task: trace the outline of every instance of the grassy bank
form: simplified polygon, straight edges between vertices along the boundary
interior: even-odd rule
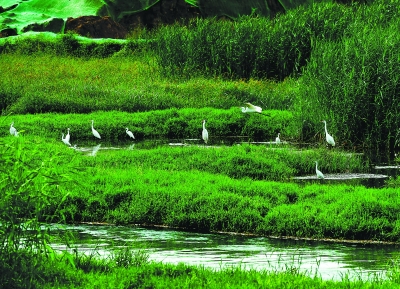
[[[126,126],[130,129],[138,140],[155,139],[171,139],[200,138],[203,118],[207,121],[206,125],[210,136],[210,144],[215,139],[231,137],[240,137],[245,141],[251,140],[264,141],[274,140],[278,133],[281,133],[282,139],[293,140],[297,138],[297,128],[294,122],[292,112],[276,110],[265,110],[263,114],[243,114],[238,106],[228,109],[201,108],[197,109],[186,108],[182,109],[170,109],[131,113],[114,111],[88,113],[90,114],[55,114],[13,115],[0,118],[0,122],[4,120],[2,135],[9,135],[8,128],[13,120],[14,126],[18,131],[23,131],[27,135],[34,135],[46,138],[60,139],[62,133],[66,133],[68,127],[71,132],[71,142],[80,144],[94,139],[91,130],[91,120],[94,120],[94,126],[101,136],[103,141],[110,143],[127,142]],[[315,129],[322,132],[323,126]]]
[[[174,265],[150,262],[140,249],[131,248],[129,249],[116,250],[112,257],[100,260],[94,257],[75,254],[53,255],[53,260],[41,259],[25,254],[15,262],[18,266],[14,272],[6,271],[2,267],[2,275],[0,281],[4,281],[4,277],[13,277],[12,282],[4,282],[0,284],[10,288],[111,288],[243,288],[359,288],[397,288],[399,284],[399,273],[397,265],[390,267],[387,276],[371,276],[370,280],[351,280],[345,274],[340,281],[327,281],[311,274],[303,273],[293,264],[286,265],[286,270],[259,271],[246,269],[242,267],[227,267],[217,271],[198,266],[189,266],[184,264]],[[28,278],[21,278],[21,276],[31,276]]]

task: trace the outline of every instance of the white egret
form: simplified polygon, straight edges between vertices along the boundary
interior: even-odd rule
[[[130,129],[126,128],[126,132],[130,138],[135,139],[135,138],[132,132],[128,130]]]
[[[246,107],[241,107],[242,112],[245,113],[254,113],[252,112],[262,113],[262,108],[258,106],[253,105],[250,103],[245,103],[246,105]]]
[[[15,127],[13,127],[14,123],[13,121],[10,126],[10,134],[16,136],[18,136],[18,133]]]
[[[70,142],[70,128],[66,129],[68,130],[67,134],[65,138],[66,141],[69,142]]]
[[[71,145],[67,139],[65,138],[64,137],[64,133],[62,133],[62,139],[63,143],[69,146],[71,146]]]
[[[280,137],[280,133],[278,133],[278,136],[276,138],[276,144],[280,144],[281,142]]]
[[[315,161],[316,165],[316,172],[317,178],[322,179],[324,179],[324,177],[323,173],[319,170],[318,169],[318,163],[319,162]]]
[[[325,120],[322,120],[324,121],[320,121],[323,122],[325,124],[325,128],[326,138],[327,143],[333,146],[335,146],[335,142],[332,136],[328,133],[327,128],[327,124]]]
[[[95,130],[93,126],[94,122],[94,120],[92,120],[92,132],[95,137],[101,139],[101,137],[99,133],[98,134],[97,130]]]
[[[202,137],[205,143],[207,144],[209,138],[207,128],[206,130],[205,125],[206,121],[204,119],[203,122],[203,126]]]

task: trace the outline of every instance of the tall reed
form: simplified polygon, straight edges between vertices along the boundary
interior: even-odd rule
[[[337,42],[315,41],[312,55],[304,76],[304,83],[300,107],[308,108],[306,117],[317,119],[326,118],[330,124],[330,131],[337,135],[341,142],[347,142],[367,148],[375,154],[384,151],[394,153],[394,146],[398,145],[400,121],[398,117],[400,109],[400,102],[398,96],[400,92],[399,81],[400,66],[398,52],[400,45],[400,38],[397,33],[399,26],[396,21],[387,27],[379,27],[371,28],[360,25],[355,25],[348,29],[346,37]]]

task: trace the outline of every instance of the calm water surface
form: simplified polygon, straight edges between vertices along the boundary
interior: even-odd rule
[[[76,238],[75,245],[78,251],[88,254],[95,253],[105,257],[109,256],[113,250],[132,244],[136,247],[144,247],[150,255],[150,260],[159,261],[175,264],[182,262],[192,265],[199,265],[217,270],[230,266],[240,266],[245,269],[284,271],[294,267],[312,276],[316,274],[326,280],[340,280],[344,277],[368,279],[378,275],[384,278],[389,264],[393,263],[399,256],[398,245],[371,245],[293,240],[282,240],[263,237],[252,237],[224,234],[204,234],[165,229],[151,229],[132,226],[92,225],[72,225],[66,226],[52,225],[52,234],[54,238],[52,246],[55,250],[69,250],[63,243],[61,237],[65,232],[69,232]]]

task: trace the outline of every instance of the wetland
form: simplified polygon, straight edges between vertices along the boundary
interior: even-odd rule
[[[243,17],[234,22],[199,19],[184,26],[176,24],[149,31],[144,29],[119,45],[117,51],[111,40],[95,42],[72,35],[34,35],[30,37],[2,39],[0,43],[0,128],[0,202],[1,286],[17,288],[249,288],[379,288],[398,287],[400,280],[397,251],[400,239],[399,116],[398,78],[400,67],[397,54],[399,6],[381,0],[368,4],[343,5],[332,3],[319,3],[289,11],[274,21],[260,17]],[[263,114],[241,112],[246,102],[262,107]],[[202,140],[202,121],[207,120],[208,144]],[[323,119],[334,140],[335,146],[328,144]],[[71,147],[60,140],[69,128]],[[325,178],[317,179],[315,161]],[[10,124],[18,131],[18,137],[10,134]],[[113,225],[91,226],[83,223],[105,223]],[[92,135],[92,122],[101,139]],[[253,268],[266,260],[269,267]],[[126,128],[133,132],[135,139],[126,134]],[[156,225],[170,229],[154,229]],[[272,49],[253,49],[260,46]]]

